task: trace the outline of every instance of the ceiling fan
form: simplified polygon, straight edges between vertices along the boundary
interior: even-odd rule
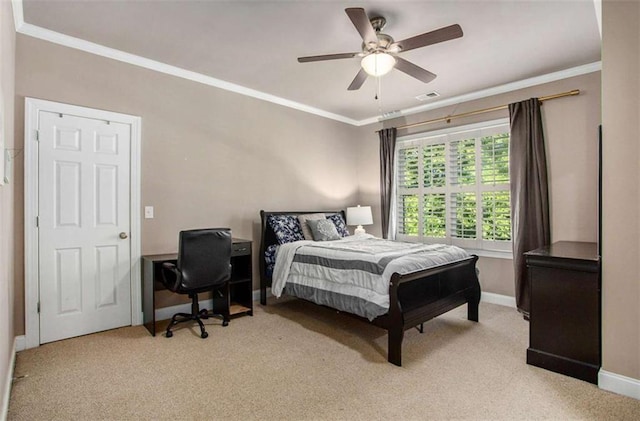
[[[387,21],[384,17],[374,17],[369,19],[363,8],[348,8],[344,10],[363,39],[362,52],[344,53],[303,57],[298,57],[298,62],[303,63],[328,60],[362,57],[361,63],[362,67],[348,88],[348,90],[357,90],[362,86],[368,75],[381,76],[395,68],[425,83],[429,82],[436,78],[436,75],[398,56],[402,52],[458,38],[463,36],[462,28],[457,24],[452,25],[402,40],[397,42],[390,36],[381,32]]]

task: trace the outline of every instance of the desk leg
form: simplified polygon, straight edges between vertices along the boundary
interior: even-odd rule
[[[155,307],[155,292],[154,285],[155,285],[154,278],[155,280],[154,266],[153,262],[149,260],[143,259],[143,277],[143,323],[152,336],[155,336],[156,332]]]

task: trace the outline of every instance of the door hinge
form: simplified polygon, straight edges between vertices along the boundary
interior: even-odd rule
[[[37,313],[40,313],[40,302],[38,302],[37,305]]]
[[[36,227],[39,227],[39,216],[36,216]]]
[[[39,130],[35,130],[35,140],[39,142],[40,138],[39,140]]]

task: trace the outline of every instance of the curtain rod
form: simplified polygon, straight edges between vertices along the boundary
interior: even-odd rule
[[[422,122],[395,127],[399,130],[402,129],[411,128],[419,126],[443,121],[450,122],[452,119],[470,116],[484,113],[506,109],[508,108],[508,104],[497,106],[464,113],[447,116]],[[580,90],[573,90],[557,94],[545,96],[539,98],[540,102],[568,96],[580,95]],[[377,130],[376,133],[380,132],[382,130]]]

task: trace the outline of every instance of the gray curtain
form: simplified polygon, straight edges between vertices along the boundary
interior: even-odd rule
[[[383,238],[388,238],[390,222],[390,211],[393,193],[392,189],[393,185],[394,159],[397,132],[396,128],[387,128],[379,131],[380,145],[380,183],[381,205],[381,221]]]
[[[528,276],[523,253],[550,244],[549,203],[546,158],[540,106],[540,102],[536,97],[528,100],[509,105],[511,131],[510,148],[511,217],[512,223],[513,259],[515,271],[515,279],[516,301],[518,310],[528,319],[530,308],[530,298]]]

